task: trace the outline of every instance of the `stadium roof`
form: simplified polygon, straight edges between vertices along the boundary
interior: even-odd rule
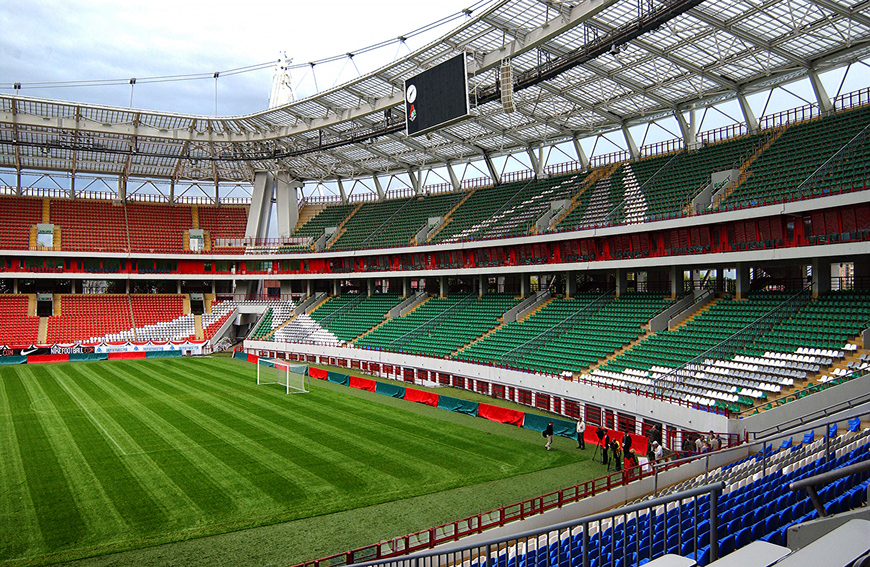
[[[866,0],[664,0],[495,0],[476,5],[462,24],[438,40],[369,74],[291,104],[245,116],[207,117],[0,95],[0,167],[26,171],[67,171],[131,177],[248,182],[256,171],[284,171],[300,181],[363,177],[477,160],[621,129],[666,116],[676,116],[687,134],[685,110],[737,98],[749,124],[754,120],[745,96],[809,76],[822,106],[830,105],[817,74],[867,58],[870,53],[870,3]],[[459,53],[467,54],[472,116],[426,136],[408,138],[404,132],[403,81]],[[506,113],[499,94],[498,69],[508,61],[513,71],[515,112]]]

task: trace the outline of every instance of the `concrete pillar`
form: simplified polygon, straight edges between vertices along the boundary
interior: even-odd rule
[[[177,294],[181,294],[182,293],[181,289],[182,290],[181,280],[177,280]]]
[[[831,290],[831,265],[830,261],[823,258],[814,257],[812,261],[812,294],[814,298],[821,294]]]
[[[270,219],[272,198],[274,191],[273,183],[274,179],[271,173],[267,172],[256,172],[254,178],[252,195],[245,233],[245,237],[253,239],[265,237],[268,233],[268,227]]]
[[[130,281],[128,278],[125,282],[125,292],[126,294],[130,294]],[[74,294],[74,290],[73,288],[73,292]]]
[[[14,279],[13,280],[13,294],[17,294],[18,292],[18,279],[16,278]]]
[[[573,297],[576,293],[577,289],[576,280],[576,272],[570,271],[565,272],[565,297],[569,298]]]
[[[374,294],[375,292],[375,280],[373,279],[368,279],[367,282],[367,295],[370,296]]]
[[[411,291],[411,282],[409,278],[408,277],[404,277],[403,279],[402,277],[403,293],[403,297],[407,297],[410,295]]]
[[[332,281],[333,285],[333,290],[332,295],[338,296],[341,292],[340,281],[336,279]]]
[[[447,295],[448,289],[447,277],[442,274],[439,278],[439,296],[444,297]]]
[[[736,265],[735,287],[736,285],[735,293],[736,299],[744,299],[748,297],[750,286],[749,267],[741,263]]]
[[[531,291],[531,287],[530,276],[527,272],[520,275],[520,288],[521,296],[525,297],[529,295]]]
[[[617,269],[614,274],[615,284],[616,297],[619,297],[626,292],[627,282],[626,274],[624,269]]]
[[[216,294],[216,282],[217,281],[213,280],[211,282],[211,294]]]
[[[676,266],[670,266],[670,275],[669,279],[670,281],[671,299],[675,299],[682,291],[682,272],[678,270]]]
[[[484,275],[478,275],[478,295],[481,296],[485,295],[487,291],[488,278]]]
[[[286,173],[280,173],[275,176],[276,184],[275,183],[277,233],[279,237],[289,237],[298,222],[298,213],[299,213],[297,189],[303,186],[300,181],[293,179]]]
[[[306,296],[310,296],[313,292],[313,283],[311,280],[307,280],[306,283]]]

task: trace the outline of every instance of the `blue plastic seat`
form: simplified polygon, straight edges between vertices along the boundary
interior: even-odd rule
[[[734,546],[734,550],[739,549],[749,544],[752,540],[752,527],[745,527],[737,532],[735,535]]]
[[[731,533],[720,540],[719,545],[719,557],[722,557],[734,551],[735,541],[735,534]]]

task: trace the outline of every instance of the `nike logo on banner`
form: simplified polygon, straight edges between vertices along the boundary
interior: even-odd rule
[[[21,351],[21,355],[26,356],[35,352],[39,349],[37,348],[26,349],[28,350],[22,349]]]

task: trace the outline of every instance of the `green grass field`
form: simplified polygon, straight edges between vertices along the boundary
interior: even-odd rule
[[[538,433],[313,380],[310,394],[285,395],[280,386],[256,386],[254,366],[224,358],[155,360],[0,367],[0,564],[43,564],[316,517],[335,518],[361,508],[370,510],[431,497],[444,522],[463,516],[440,509],[435,493],[444,493],[447,502],[474,484],[496,487],[507,478],[529,478],[533,490],[539,489],[532,473],[580,463],[587,457],[571,450],[543,451]],[[415,521],[402,521],[391,536],[406,533]],[[287,563],[312,557],[297,549]],[[355,541],[334,533],[335,546]],[[347,528],[323,521],[320,530]],[[577,478],[567,478],[557,486],[573,485]]]

